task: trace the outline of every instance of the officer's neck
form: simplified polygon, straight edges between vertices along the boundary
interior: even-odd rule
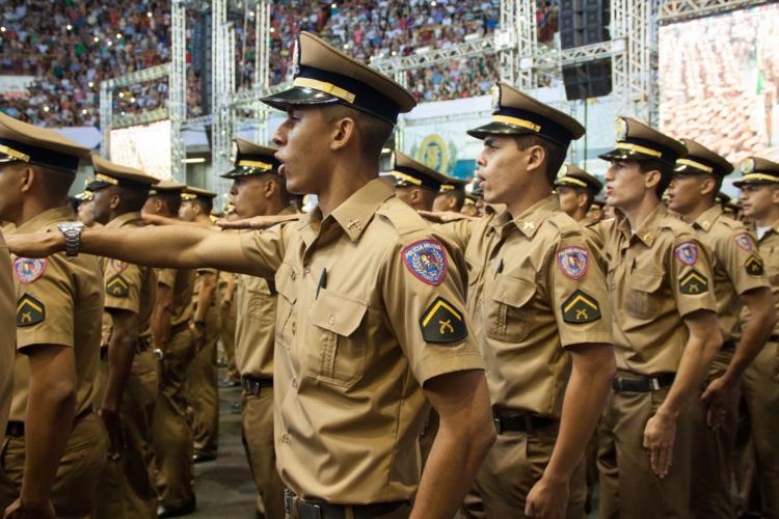
[[[521,193],[518,193],[514,199],[505,202],[508,210],[512,217],[515,218],[521,215],[540,201],[548,197],[552,194],[552,189],[547,184],[543,184],[539,182],[535,182],[525,186]]]
[[[694,223],[701,215],[712,207],[713,207],[716,202],[712,202],[707,200],[700,200],[696,205],[696,206],[685,212],[679,212],[681,219],[687,223],[690,224]]]
[[[644,224],[654,210],[660,205],[660,201],[652,194],[647,193],[640,201],[633,205],[621,207],[618,207],[627,219],[630,224],[631,230],[635,232],[639,230]]]
[[[779,205],[774,205],[764,216],[759,218],[755,218],[755,225],[758,227],[772,227],[779,222]]]

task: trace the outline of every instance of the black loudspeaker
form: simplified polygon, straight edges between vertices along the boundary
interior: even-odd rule
[[[603,42],[611,40],[608,30],[610,19],[610,0],[560,0],[560,41],[562,50]],[[611,60],[607,58],[590,61],[580,64],[563,66],[563,79],[568,100],[583,99],[608,95],[612,90]]]

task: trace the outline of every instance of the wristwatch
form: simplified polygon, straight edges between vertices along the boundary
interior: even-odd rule
[[[66,256],[71,257],[77,256],[80,250],[81,242],[81,234],[84,228],[84,224],[79,222],[66,222],[58,224],[58,228],[65,238],[65,250]]]

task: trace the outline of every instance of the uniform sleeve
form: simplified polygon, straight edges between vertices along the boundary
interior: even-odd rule
[[[407,358],[416,379],[422,385],[432,378],[447,373],[472,369],[483,369],[483,363],[474,338],[470,333],[470,323],[465,311],[461,273],[450,259],[445,247],[440,241],[422,236],[417,240],[410,240],[391,250],[382,267],[381,280],[382,292],[388,320]]]
[[[164,285],[172,289],[176,286],[177,269],[161,269],[157,271],[157,280],[158,284]]]
[[[574,345],[600,343],[613,344],[612,308],[605,276],[606,264],[601,252],[595,244],[583,236],[562,239],[553,254],[549,256],[549,263],[545,269],[549,278],[547,286],[553,287],[550,296],[550,304],[554,312],[562,347],[568,347]]]
[[[112,309],[129,311],[140,315],[140,297],[144,275],[143,268],[120,260],[108,260],[104,273],[105,289],[105,306],[106,310]]]
[[[34,260],[23,258],[17,258],[14,263],[14,272],[16,276],[17,310],[16,317],[17,349],[21,350],[28,346],[38,344],[52,344],[69,347],[74,347],[74,323],[73,319],[75,287],[69,274],[68,263],[60,253],[45,259]]]
[[[250,275],[272,279],[283,261],[286,249],[285,244],[291,233],[297,232],[295,228],[295,222],[288,224],[276,225],[267,230],[246,232],[240,235],[241,244],[245,257],[250,260],[255,269]]]
[[[668,271],[672,291],[677,304],[677,308],[680,316],[684,317],[699,310],[717,311],[713,288],[713,277],[709,257],[700,243],[690,235],[677,237],[672,248]]]
[[[440,224],[433,224],[433,227],[437,233],[446,238],[449,242],[464,252],[472,234],[479,223],[479,220],[463,219],[457,221]]]
[[[769,287],[764,271],[763,261],[751,236],[746,230],[742,228],[723,237],[718,243],[719,247],[718,256],[730,278],[736,292],[740,295],[757,288]]]

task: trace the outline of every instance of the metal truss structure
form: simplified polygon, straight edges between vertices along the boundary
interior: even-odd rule
[[[187,116],[186,97],[186,21],[185,6],[181,0],[173,0],[171,7],[172,12],[171,27],[171,59],[169,81],[169,94],[168,109],[171,126],[171,173],[174,180],[179,182],[186,183],[186,166],[184,162],[186,158],[186,151],[183,136],[183,126]]]
[[[230,151],[234,128],[234,111],[231,107],[230,102],[235,92],[235,57],[236,53],[235,36],[235,31],[231,23],[227,19],[228,0],[211,0],[213,26],[212,33],[212,75],[213,83],[211,103],[212,111],[211,142],[212,168],[216,173],[225,172],[231,168],[230,159]],[[216,184],[219,191],[224,191],[225,183],[220,177],[214,177],[219,179]]]
[[[667,0],[660,6],[659,17],[659,21],[661,25],[721,14],[740,9],[775,2],[775,0]]]

